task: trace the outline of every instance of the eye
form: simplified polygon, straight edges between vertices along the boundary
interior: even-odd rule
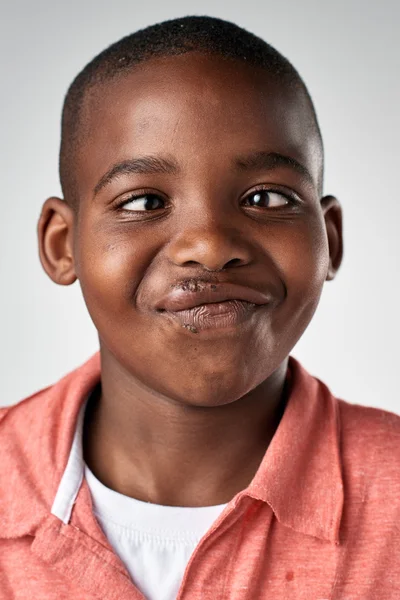
[[[251,193],[245,198],[245,202],[247,206],[255,207],[270,208],[279,208],[290,204],[290,200],[282,193],[276,191],[268,190],[258,190]]]
[[[144,194],[139,196],[132,196],[123,202],[120,206],[124,210],[133,212],[140,211],[152,211],[157,209],[164,208],[164,200],[158,196],[154,194]]]

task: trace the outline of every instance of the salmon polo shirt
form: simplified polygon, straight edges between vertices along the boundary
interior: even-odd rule
[[[324,383],[310,374],[290,355],[287,372],[289,396],[282,419],[259,467],[249,486],[235,495],[197,545],[190,558],[177,596],[178,600],[400,600],[400,417],[385,411],[350,404],[334,397]],[[88,395],[100,381],[101,366],[98,352],[83,365],[56,383],[10,408],[2,409],[0,427],[0,598],[10,600],[143,600],[144,596],[135,586],[126,568],[109,544],[94,515],[89,489],[83,475],[82,440],[83,412]]]

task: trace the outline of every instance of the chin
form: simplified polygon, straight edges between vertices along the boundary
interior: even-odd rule
[[[216,407],[231,404],[244,396],[259,385],[260,381],[256,380],[249,382],[243,381],[243,377],[236,379],[231,371],[223,377],[220,373],[212,375],[204,374],[202,378],[198,373],[191,378],[186,379],[179,381],[179,387],[175,390],[170,389],[164,391],[166,396],[180,403],[189,407]]]

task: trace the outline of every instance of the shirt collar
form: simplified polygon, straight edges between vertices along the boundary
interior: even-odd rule
[[[48,518],[67,464],[70,459],[79,414],[83,403],[100,379],[100,354],[96,353],[84,364],[64,377],[55,384],[36,393],[16,405],[6,409],[0,422],[0,436],[2,451],[2,458],[0,466],[0,538],[14,538],[26,535],[34,535],[37,530]]]
[[[339,415],[338,401],[323,382],[309,374],[295,358],[289,357],[287,377],[290,385],[289,397],[285,411],[279,425],[255,476],[247,489],[249,495],[269,504],[279,522],[297,531],[329,541],[338,543],[344,497],[342,475],[341,471]]]
[[[82,432],[84,412],[89,393],[100,380],[100,356],[97,352],[83,365],[52,386],[43,390],[8,410],[0,427],[4,429],[6,455],[0,468],[0,485],[2,492],[0,503],[0,537],[14,537],[34,533],[50,512],[63,522],[68,523],[83,479]],[[323,383],[309,374],[296,359],[290,356],[287,375],[290,387],[286,409],[262,462],[250,485],[240,493],[265,502],[270,506],[279,522],[301,533],[308,534],[328,541],[337,542],[343,503],[343,491],[339,447],[339,425],[338,402]],[[8,475],[13,472],[11,483]]]

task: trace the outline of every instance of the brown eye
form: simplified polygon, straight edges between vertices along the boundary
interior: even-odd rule
[[[278,192],[271,191],[265,190],[259,190],[248,195],[245,200],[247,205],[252,207],[271,208],[281,207],[289,204],[289,200],[282,194]]]
[[[164,201],[158,196],[154,194],[146,194],[136,197],[132,197],[122,204],[122,209],[133,212],[138,211],[152,211],[157,209],[164,208]]]

